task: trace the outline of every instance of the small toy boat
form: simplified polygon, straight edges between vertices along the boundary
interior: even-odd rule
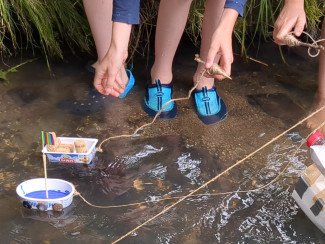
[[[91,138],[86,138],[64,137],[57,137],[59,143],[56,143],[56,146],[50,145],[46,145],[41,152],[45,153],[49,161],[49,162],[68,163],[77,163],[90,164],[94,157],[96,152],[96,148],[95,147],[99,139]]]
[[[37,209],[43,211],[47,211],[51,210],[59,212],[70,205],[72,202],[75,190],[75,187],[70,183],[66,181],[59,179],[55,179],[51,178],[47,179],[47,188],[48,198],[46,197],[45,178],[35,178],[23,182],[17,186],[16,191],[24,207],[31,209]]]

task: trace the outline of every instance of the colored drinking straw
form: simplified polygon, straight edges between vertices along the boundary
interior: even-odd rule
[[[47,175],[46,160],[46,156],[44,152],[44,146],[45,144],[54,145],[53,135],[51,133],[42,131],[41,134],[42,139],[43,155],[43,163],[44,171],[45,185],[46,197],[48,200],[48,196],[47,179]]]

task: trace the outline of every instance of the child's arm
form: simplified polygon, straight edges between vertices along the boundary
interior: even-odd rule
[[[139,24],[139,18],[140,0],[114,0],[113,5],[113,19],[112,37],[111,44],[107,53],[96,69],[95,77],[94,81],[94,85],[99,92],[105,95],[111,95],[117,97],[124,92],[125,86],[119,75],[120,70],[121,70],[128,55],[128,46],[132,25],[133,24]]]
[[[112,37],[111,44],[107,53],[96,69],[94,81],[94,85],[97,90],[101,93],[105,95],[111,95],[117,97],[124,92],[125,86],[119,75],[120,71],[123,66],[128,54],[128,46],[131,29],[132,25],[124,23],[117,22],[113,22],[112,33]]]
[[[233,31],[238,15],[238,14],[243,15],[243,10],[246,0],[236,0],[238,1],[226,0],[225,8],[218,26],[214,33],[212,37],[210,46],[207,57],[205,68],[209,69],[212,65],[217,55],[220,55],[220,59],[219,64],[229,77],[231,73],[231,65],[233,61],[232,40],[232,35]],[[214,78],[220,80],[224,78],[223,76],[219,75],[215,75]]]
[[[273,37],[276,43],[280,45],[284,45],[284,38],[287,34],[293,30],[296,36],[300,36],[303,30],[306,23],[306,15],[304,9],[304,0],[286,0],[284,6],[275,23],[273,35]]]

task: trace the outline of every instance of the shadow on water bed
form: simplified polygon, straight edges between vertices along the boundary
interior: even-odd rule
[[[274,94],[264,94],[248,95],[248,102],[253,105],[261,107],[263,111],[264,111],[271,116],[278,118],[283,120],[286,124],[291,125],[295,124],[298,120],[296,119],[302,119],[305,114],[302,108],[292,101],[286,94],[280,93]]]
[[[103,144],[103,153],[97,153],[91,165],[56,164],[48,163],[48,177],[64,179],[74,184],[83,197],[93,204],[107,206],[150,201],[156,201],[118,208],[104,209],[89,206],[80,197],[75,196],[72,205],[65,209],[63,213],[37,212],[24,209],[15,193],[15,187],[24,180],[43,176],[40,131],[54,131],[60,136],[86,137],[99,138],[99,143],[109,136],[132,133],[137,127],[152,120],[142,111],[141,106],[147,74],[145,70],[146,61],[138,58],[134,64],[135,86],[125,99],[111,99],[101,110],[86,116],[80,116],[58,108],[58,104],[69,99],[82,99],[87,97],[92,78],[84,69],[84,64],[80,61],[54,65],[52,76],[48,74],[45,63],[36,61],[20,68],[18,73],[9,75],[10,84],[0,88],[0,139],[1,167],[0,172],[1,238],[4,243],[110,243],[164,209],[180,197],[187,194],[217,175],[282,132],[308,114],[315,90],[313,85],[307,91],[301,84],[313,82],[310,78],[317,69],[313,66],[309,70],[305,67],[305,77],[296,71],[307,62],[296,57],[288,56],[291,66],[285,66],[277,60],[264,60],[269,66],[237,60],[233,67],[233,80],[216,83],[218,91],[227,104],[229,111],[227,120],[213,126],[205,126],[196,116],[192,100],[178,102],[178,117],[171,121],[159,120],[135,137],[110,141]],[[323,235],[306,217],[290,197],[299,175],[311,161],[306,147],[296,150],[309,131],[302,125],[198,192],[203,195],[191,197],[149,223],[120,243],[281,243],[285,242],[316,243],[323,239]],[[174,97],[185,97],[192,85],[191,76],[195,69],[195,63],[190,61],[193,53],[179,52],[176,58],[175,66]],[[258,188],[272,181],[291,160],[290,165],[279,180],[259,191],[237,192]],[[286,75],[280,71],[291,69],[288,79],[297,74],[300,86],[293,88],[286,83]],[[296,152],[292,161],[291,155]]]

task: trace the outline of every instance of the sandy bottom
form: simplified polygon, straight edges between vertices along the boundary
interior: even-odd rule
[[[269,43],[262,58],[254,57],[269,66],[250,60],[242,61],[236,56],[231,79],[216,83],[218,93],[224,100],[228,109],[228,118],[220,123],[207,126],[197,119],[193,99],[177,102],[178,114],[174,120],[158,120],[152,125],[139,132],[133,139],[120,139],[102,143],[103,153],[97,152],[95,163],[88,167],[53,164],[49,165],[49,177],[59,177],[73,182],[82,193],[98,205],[106,205],[140,201],[153,196],[166,196],[174,191],[180,195],[187,193],[253,152],[303,119],[311,112],[317,85],[317,64],[292,52],[286,55],[288,65],[282,63],[276,47]],[[43,173],[41,153],[41,131],[55,131],[58,136],[87,137],[98,138],[100,143],[108,137],[125,134],[132,134],[136,128],[153,120],[141,108],[145,85],[149,73],[145,59],[136,58],[133,65],[136,83],[129,95],[123,99],[107,98],[100,109],[95,113],[85,116],[76,115],[58,107],[61,102],[71,99],[83,100],[87,98],[92,77],[84,68],[87,60],[69,61],[53,64],[51,75],[42,61],[35,61],[20,68],[18,73],[9,74],[10,85],[0,85],[0,152],[2,156],[0,175],[0,194],[6,196],[0,203],[3,207],[2,218],[7,225],[1,224],[4,241],[23,240],[39,241],[64,240],[69,243],[78,240],[86,242],[93,238],[99,243],[113,240],[160,211],[163,206],[157,205],[106,212],[89,207],[80,200],[74,200],[76,208],[70,216],[63,215],[47,226],[42,225],[40,214],[23,213],[14,192],[16,185],[29,178],[42,177]],[[269,240],[267,228],[253,231],[249,228],[253,216],[262,221],[257,212],[267,202],[257,200],[285,195],[285,206],[275,213],[280,200],[269,207],[271,216],[285,216],[285,207],[290,208],[296,217],[297,209],[290,195],[301,171],[309,164],[306,146],[303,144],[298,166],[277,186],[280,192],[270,189],[269,195],[247,196],[227,203],[222,200],[198,203],[193,200],[193,206],[184,205],[173,210],[161,220],[167,219],[165,232],[154,223],[135,233],[128,243],[167,243],[167,236],[176,243],[196,243],[189,240],[205,243],[244,241],[264,241]],[[276,175],[287,160],[283,160],[292,145],[297,145],[311,132],[302,121],[290,131],[221,178],[211,186],[209,191],[221,192],[239,190],[238,185],[243,184],[248,189],[271,181],[267,176]],[[192,75],[195,69],[194,52],[183,51],[182,47],[175,59],[174,70],[174,98],[185,97],[192,86]],[[303,237],[291,234],[301,230],[295,218],[285,223],[290,241],[316,241],[320,234],[314,229]],[[273,226],[274,230],[271,240],[283,242],[288,239]],[[218,210],[222,216],[222,210],[228,209],[229,218],[218,217]],[[241,205],[245,198],[247,202],[253,201],[249,209]],[[280,166],[269,165],[270,157],[272,162],[281,162]],[[283,153],[278,151],[283,142],[286,146]],[[283,158],[273,159],[275,152]],[[19,60],[9,60],[13,64],[18,64]],[[240,211],[234,216],[236,205]],[[200,163],[200,172],[194,171]],[[39,227],[47,234],[40,234]],[[30,219],[39,220],[27,224]],[[237,225],[239,220],[247,224]],[[304,222],[303,213],[298,212]],[[221,204],[214,210],[214,204]],[[266,233],[260,236],[256,233]]]

